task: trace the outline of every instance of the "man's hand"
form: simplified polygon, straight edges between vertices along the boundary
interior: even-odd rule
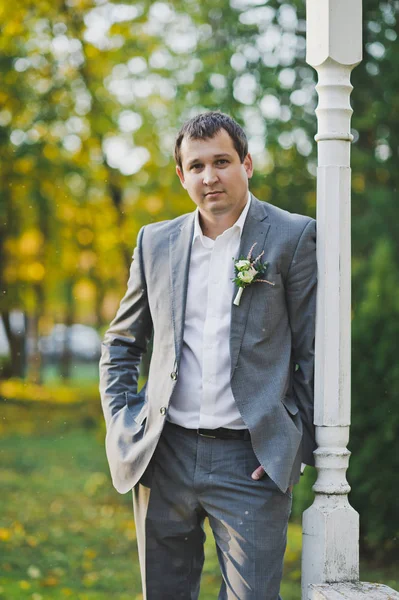
[[[263,467],[261,466],[260,466],[251,474],[252,479],[257,480],[261,479],[265,474],[265,471]]]
[[[251,477],[252,479],[257,480],[261,479],[265,474],[265,471],[263,467],[261,466],[260,466],[252,473]],[[290,485],[288,489],[290,493],[292,493],[294,485]]]

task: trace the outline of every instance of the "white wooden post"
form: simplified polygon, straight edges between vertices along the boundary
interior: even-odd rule
[[[351,115],[350,96],[352,89],[350,78],[352,69],[362,60],[362,11],[361,0],[307,0],[307,62],[317,70],[319,103],[316,112],[318,124],[316,139],[318,146],[317,198],[318,264],[318,292],[316,330],[315,395],[315,423],[318,448],[315,453],[318,476],[314,489],[316,495],[314,503],[303,515],[302,599],[308,599],[308,585],[312,583],[355,581],[359,580],[358,540],[359,536],[358,515],[349,504],[347,496],[350,488],[346,480],[346,473],[350,454],[346,447],[349,437],[350,413],[351,278],[350,215],[350,146],[352,139],[350,128]]]
[[[317,225],[318,289],[316,331],[315,395],[315,423],[318,448],[315,452],[318,477],[313,489],[316,495],[313,505],[303,514],[302,595],[302,600],[399,600],[399,594],[386,586],[359,582],[359,534],[358,515],[350,505],[347,496],[350,488],[345,478],[350,454],[346,447],[349,439],[350,411],[350,334],[351,328],[350,263],[351,257],[350,238],[350,143],[351,95],[350,73],[362,59],[362,0],[307,0],[307,61],[318,73],[317,89],[319,100],[317,110],[318,132],[315,138],[318,144],[317,205]]]

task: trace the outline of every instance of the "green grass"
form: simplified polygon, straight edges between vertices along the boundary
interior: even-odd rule
[[[70,382],[82,381],[97,382],[99,373],[98,363],[94,362],[82,363],[84,362],[71,362]],[[44,383],[57,383],[62,381],[59,364],[54,364],[52,365],[46,365],[43,369],[42,374]]]
[[[132,510],[131,493],[121,496],[112,488],[105,457],[103,440],[104,434],[103,428],[85,428],[81,426],[77,407],[47,408],[8,405],[4,407],[0,429],[1,440],[0,455],[2,469],[0,473],[0,600],[63,600],[68,598],[79,600],[137,600],[142,598]],[[301,534],[299,525],[291,523],[282,590],[283,600],[300,600],[300,558]],[[202,583],[201,600],[216,600],[220,579],[212,535],[209,534],[206,546],[206,560]],[[383,582],[394,587],[398,584],[392,569],[372,571],[372,577],[363,579]]]

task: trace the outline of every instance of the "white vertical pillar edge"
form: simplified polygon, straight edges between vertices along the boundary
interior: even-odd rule
[[[308,600],[309,584],[359,581],[359,516],[350,505],[347,496],[350,490],[346,477],[350,452],[346,449],[349,438],[350,412],[351,275],[350,152],[352,137],[350,130],[351,115],[350,96],[352,89],[350,79],[351,71],[362,59],[362,13],[361,0],[307,0],[307,62],[318,72],[318,105],[316,110],[318,129],[315,139],[318,145],[317,201],[317,232],[318,290],[316,328],[315,371],[315,417],[317,448],[315,455],[318,477],[314,486],[315,496],[314,504],[303,514],[302,599]]]

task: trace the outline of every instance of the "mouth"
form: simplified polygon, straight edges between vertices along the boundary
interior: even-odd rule
[[[215,191],[210,192],[206,194],[205,193],[205,197],[211,197],[209,198],[220,196],[218,195],[225,193],[222,191],[215,190]]]

